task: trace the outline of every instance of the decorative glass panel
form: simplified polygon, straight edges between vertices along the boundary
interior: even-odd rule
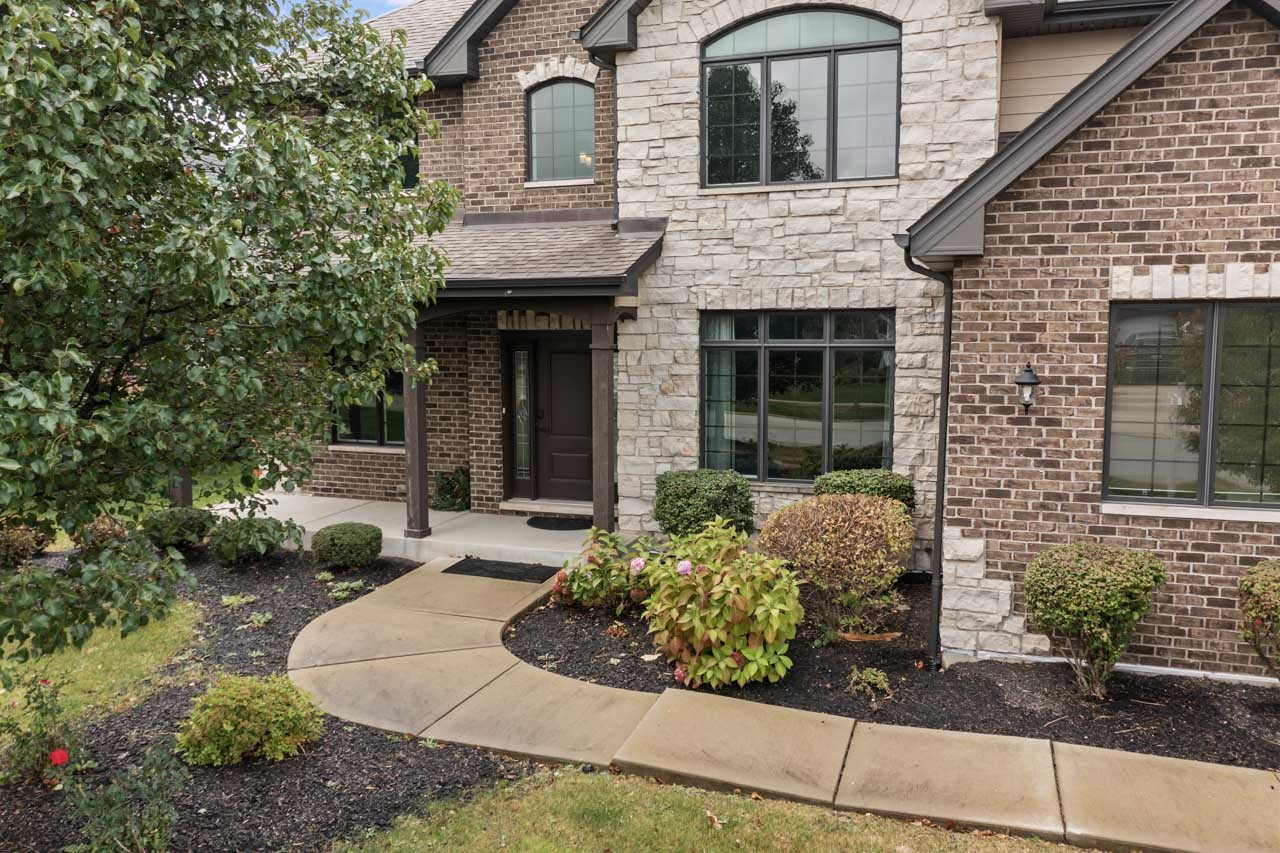
[[[838,341],[853,341],[862,340],[885,341],[894,339],[893,313],[886,311],[856,311],[833,314],[833,338]]]
[[[587,84],[570,81],[550,83],[537,89],[530,95],[528,124],[530,136],[530,181],[551,181],[594,178],[594,90]]]
[[[770,181],[779,182],[821,180],[827,178],[828,148],[828,56],[774,60],[770,64]]]
[[[833,355],[832,400],[832,470],[840,470],[888,467],[891,463],[892,379],[892,350],[837,350]]]
[[[768,337],[769,341],[824,340],[824,315],[812,313],[809,314],[774,314],[768,316]]]
[[[823,364],[825,353],[823,349],[793,350],[774,349],[768,352],[767,453],[768,474],[770,478],[801,480],[811,480],[823,472]]]
[[[706,70],[706,183],[714,185],[758,182],[760,178],[760,127],[761,115],[759,63],[710,66]]]
[[[1194,500],[1198,495],[1198,465],[1201,435],[1201,408],[1204,389],[1204,354],[1209,312],[1208,305],[1132,305],[1118,306],[1113,313],[1113,356],[1107,491],[1114,496]]]
[[[704,418],[703,429],[704,465],[709,468],[736,471],[746,476],[757,476],[759,412],[759,353],[749,350],[716,349],[704,352]]]
[[[892,176],[896,173],[898,118],[898,53],[897,48],[840,55],[837,59],[837,80],[836,177],[842,179],[866,178]]]
[[[704,51],[705,58],[715,58],[758,55],[768,52],[829,48],[835,46],[850,46],[872,42],[898,40],[897,27],[876,18],[832,10],[816,10],[777,15],[748,23],[708,43]]]
[[[515,350],[513,354],[514,358],[513,380],[514,436],[514,466],[513,475],[515,479],[526,480],[530,479],[531,463],[530,371],[530,354],[528,350]]]
[[[1223,334],[1217,419],[1218,424],[1214,492],[1214,500],[1271,503],[1280,502],[1280,304],[1224,303],[1223,308]]]

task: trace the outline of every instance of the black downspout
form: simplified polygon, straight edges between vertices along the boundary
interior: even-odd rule
[[[613,87],[614,91],[612,102],[614,124],[612,176],[613,188],[613,206],[612,225],[616,231],[620,217],[620,210],[618,181],[619,159],[618,155],[619,143],[618,106],[617,102],[618,97],[617,67],[615,62],[610,62],[590,53],[589,58],[590,63],[613,74]],[[569,34],[571,38],[578,38],[578,31]]]
[[[931,559],[931,604],[932,614],[927,650],[930,671],[939,671],[942,666],[940,627],[942,603],[942,557],[946,486],[946,459],[948,440],[949,395],[952,336],[953,282],[951,274],[929,269],[915,262],[911,254],[909,234],[898,234],[895,239],[904,250],[904,261],[909,270],[943,283],[944,294],[942,376],[939,409],[939,430],[934,509],[934,526]]]

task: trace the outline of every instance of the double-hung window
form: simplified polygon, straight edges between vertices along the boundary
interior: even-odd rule
[[[829,313],[708,313],[702,320],[702,454],[704,467],[732,470],[760,480],[808,481],[829,470],[892,467],[892,435],[894,328],[892,311],[850,311]]]
[[[782,13],[748,22],[708,42],[703,48],[703,180],[707,186],[789,183],[889,177],[897,174],[900,33],[897,26],[872,16],[828,9]]]
[[[1129,303],[1112,306],[1110,344],[1104,497],[1115,500],[1210,505],[1280,505],[1280,302],[1229,301],[1223,302]]]
[[[390,373],[387,379],[385,395],[375,394],[354,405],[339,405],[333,439],[335,443],[342,443],[387,446],[401,446],[405,442],[403,377],[398,373]]]

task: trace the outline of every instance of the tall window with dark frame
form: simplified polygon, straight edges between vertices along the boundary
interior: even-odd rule
[[[733,470],[759,480],[809,480],[827,471],[892,466],[894,328],[893,311],[851,311],[830,313],[709,313],[702,320],[702,464],[708,468]]]
[[[900,32],[896,25],[871,16],[837,10],[823,9],[776,14],[743,24],[707,43],[703,49],[703,111],[704,183],[709,186],[766,183],[787,183],[889,177],[897,174]]]
[[[387,374],[386,395],[375,395],[354,405],[338,405],[337,423],[333,431],[333,442],[341,444],[357,444],[387,446],[401,446],[405,443],[403,377],[398,373]]]
[[[528,180],[535,182],[593,179],[595,162],[594,151],[594,89],[589,83],[573,80],[554,80],[529,91],[527,100],[528,162]]]
[[[1111,320],[1104,496],[1108,499],[1208,505],[1231,504],[1280,505],[1280,302],[1234,302],[1130,303],[1113,305]]]

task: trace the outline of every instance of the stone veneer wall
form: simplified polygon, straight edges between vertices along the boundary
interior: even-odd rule
[[[998,25],[984,14],[982,0],[872,0],[861,8],[902,21],[901,129],[898,179],[748,191],[704,189],[699,186],[700,44],[721,29],[767,10],[795,6],[779,0],[654,0],[638,17],[638,49],[618,55],[619,201],[623,217],[669,217],[661,259],[640,281],[638,319],[619,325],[618,403],[620,524],[624,530],[654,530],[650,513],[656,475],[665,469],[697,467],[699,456],[699,311],[711,309],[809,309],[894,308],[897,328],[894,468],[913,477],[921,496],[917,515],[921,547],[929,542],[936,449],[936,417],[941,365],[941,286],[908,270],[893,239],[995,151],[998,84]],[[759,508],[765,512],[806,493],[770,484],[757,492]]]
[[[1025,632],[1021,582],[1027,561],[1045,546],[1081,539],[1156,550],[1171,574],[1125,656],[1130,663],[1260,675],[1263,670],[1240,634],[1236,587],[1241,570],[1264,558],[1280,557],[1280,523],[1266,513],[1215,508],[1176,518],[1152,511],[1106,512],[1101,499],[1109,305],[1112,300],[1280,297],[1280,30],[1240,6],[1228,8],[987,206],[986,255],[957,266],[942,642],[951,649],[1000,653],[1047,651],[1046,639]],[[1011,377],[1029,359],[1043,379],[1040,398],[1028,416],[1015,402]]]

